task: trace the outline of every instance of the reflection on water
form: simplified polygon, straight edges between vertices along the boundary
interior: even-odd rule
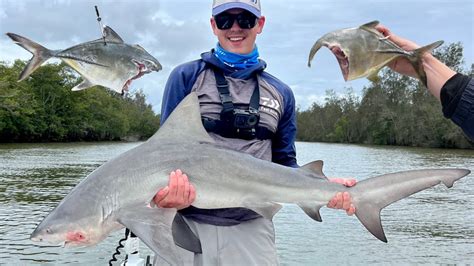
[[[472,174],[456,183],[450,190],[442,185],[419,193],[392,205],[382,211],[382,221],[389,243],[377,241],[354,217],[348,217],[341,212],[324,208],[321,212],[324,222],[320,223],[311,220],[297,206],[287,205],[275,216],[278,253],[282,265],[289,265],[393,263],[414,264],[474,264],[474,258],[474,195],[474,179]],[[28,238],[35,227],[82,178],[109,159],[139,144],[135,143],[74,143],[70,144],[14,144],[0,145],[0,264],[40,264],[44,263],[61,264],[66,263],[103,265],[108,262],[123,232],[114,233],[96,247],[70,249],[34,245]],[[360,180],[379,174],[412,169],[456,167],[474,169],[474,151],[349,145],[339,144],[297,143],[298,160],[300,165],[319,159],[324,160],[326,176],[355,177]],[[149,250],[142,246],[141,251],[148,255]]]

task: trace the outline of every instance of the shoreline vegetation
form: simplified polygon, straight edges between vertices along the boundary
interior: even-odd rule
[[[31,77],[21,82],[17,82],[18,77],[25,65],[25,61],[17,60],[10,66],[0,61],[0,142],[4,143],[21,142],[56,142],[89,141],[144,140],[151,136],[159,127],[159,116],[154,113],[151,105],[147,104],[145,94],[139,90],[125,98],[115,92],[102,88],[97,87],[73,93],[70,89],[80,82],[79,76],[71,69],[64,64],[46,64],[33,73]]]
[[[26,61],[16,60],[12,65],[0,61],[0,143],[35,142],[117,141],[132,141],[145,140],[156,132],[159,127],[160,116],[154,113],[151,105],[147,104],[145,94],[140,90],[123,97],[106,89],[97,87],[73,93],[70,89],[81,81],[78,75],[64,64],[47,64],[41,67],[25,81],[17,82],[18,77],[25,65]],[[365,86],[359,98],[350,87],[342,96],[331,90],[326,91],[325,104],[314,103],[308,110],[297,110],[297,141],[385,145],[474,149],[474,144],[467,139],[459,128],[443,116],[440,103],[417,80],[399,75],[386,69],[380,73],[381,81]],[[436,50],[434,55],[455,71],[473,76],[474,63],[469,71],[464,69],[463,48],[460,43],[451,43]]]

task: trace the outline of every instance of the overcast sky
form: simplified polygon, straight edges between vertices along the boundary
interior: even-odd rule
[[[374,0],[370,1],[346,0],[262,0],[262,12],[267,18],[264,30],[257,40],[261,58],[268,63],[267,71],[280,79],[293,89],[298,107],[305,109],[315,101],[321,102],[327,89],[333,89],[339,93],[344,93],[346,87],[353,87],[358,94],[368,82],[364,79],[348,82],[344,81],[335,57],[325,48],[320,50],[313,61],[312,69],[306,66],[309,50],[317,39],[326,33],[338,29],[357,26],[373,20],[378,20],[396,33],[423,45],[442,39],[447,43],[458,42],[463,43],[466,68],[474,62],[474,0]],[[212,0],[97,0],[0,0],[0,33],[12,32],[29,38],[50,49],[64,49],[77,44],[99,38],[100,34],[95,12],[94,5],[99,7],[103,23],[113,28],[128,44],[139,44],[162,63],[163,71],[146,75],[132,83],[131,91],[142,88],[156,111],[160,111],[163,89],[171,69],[182,63],[199,58],[199,54],[216,46],[216,39],[210,28],[209,22]],[[15,44],[5,35],[0,35],[0,60],[12,62],[15,58],[26,60],[32,57],[29,53]]]

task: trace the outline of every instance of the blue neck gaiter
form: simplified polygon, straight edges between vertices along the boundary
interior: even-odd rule
[[[233,68],[239,69],[245,69],[254,65],[258,64],[258,60],[259,54],[257,46],[255,45],[253,51],[248,54],[239,54],[233,53],[223,49],[218,42],[215,50],[214,54],[222,63]]]

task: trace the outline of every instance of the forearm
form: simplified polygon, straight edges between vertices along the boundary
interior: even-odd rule
[[[424,71],[426,72],[428,88],[431,94],[435,96],[440,101],[440,93],[443,86],[448,80],[457,73],[430,54],[426,54],[423,58],[423,63]]]

